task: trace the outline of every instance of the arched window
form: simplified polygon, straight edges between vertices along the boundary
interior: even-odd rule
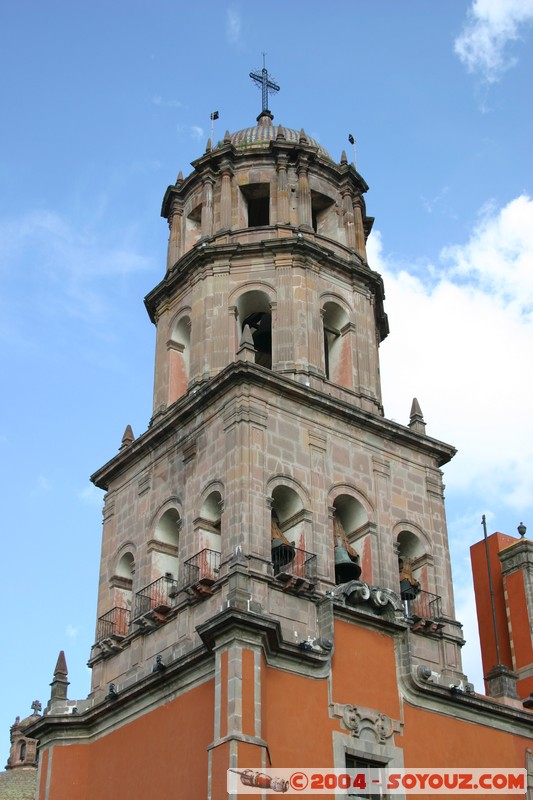
[[[279,485],[272,491],[271,508],[271,538],[272,560],[275,575],[289,568],[291,572],[297,575],[304,575],[306,554],[305,549],[305,511],[302,500],[295,490],[285,485]]]
[[[25,760],[26,756],[27,748],[26,743],[25,741],[21,741],[19,749],[19,761],[23,762]]]
[[[170,339],[167,343],[167,348],[169,352],[169,404],[172,403],[180,397],[187,391],[189,379],[190,361],[190,335],[191,323],[188,315],[183,315],[174,325]]]
[[[113,605],[115,609],[129,611],[132,606],[133,581],[135,569],[135,562],[133,553],[128,549],[120,556],[116,565],[114,574],[111,580],[111,584],[113,591]],[[128,615],[115,611],[114,624],[117,629],[116,632],[126,635],[128,624]]]
[[[335,302],[329,301],[324,304],[323,311],[324,351],[325,371],[327,379],[344,386],[349,386],[350,382],[351,364],[349,344],[349,339],[346,335],[349,318],[347,312]]]
[[[244,329],[248,324],[251,332],[256,353],[254,362],[267,368],[272,369],[272,321],[270,301],[267,295],[259,290],[250,290],[239,297],[236,304],[238,321],[241,336]]]
[[[356,542],[367,534],[368,516],[362,504],[353,496],[346,494],[340,494],[335,499],[333,505],[333,537],[335,564],[335,582],[338,584],[347,582],[351,580],[358,580],[361,574],[360,554],[356,548]],[[370,576],[363,576],[363,580],[370,580]]]
[[[164,576],[168,576],[176,579],[178,575],[179,557],[179,534],[181,526],[181,520],[178,511],[174,508],[170,508],[162,514],[155,527],[155,537],[149,545],[152,552],[152,575],[154,579]]]
[[[220,491],[214,489],[207,497],[202,505],[199,518],[196,523],[200,550],[205,548],[220,553],[221,551],[221,529],[222,497]]]
[[[405,601],[412,601],[417,597],[422,589],[423,571],[425,552],[424,546],[417,535],[411,531],[404,530],[399,533],[397,538],[398,552],[398,567],[401,597]]]

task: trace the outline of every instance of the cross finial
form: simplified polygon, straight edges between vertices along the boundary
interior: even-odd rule
[[[263,66],[261,71],[251,72],[250,76],[257,86],[261,87],[262,91],[262,113],[269,111],[268,106],[268,95],[278,92],[280,90],[280,86],[274,82],[269,74],[265,64],[265,53],[263,53]]]

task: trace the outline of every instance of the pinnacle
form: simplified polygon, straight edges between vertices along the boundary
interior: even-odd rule
[[[67,677],[68,671],[66,661],[65,654],[62,649],[59,654],[54,672],[54,680],[62,677]]]

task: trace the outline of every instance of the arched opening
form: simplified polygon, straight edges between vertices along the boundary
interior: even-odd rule
[[[272,320],[270,302],[269,298],[264,292],[257,290],[252,290],[240,296],[236,304],[241,337],[244,329],[248,324],[251,332],[255,350],[255,363],[270,369],[272,368]]]
[[[398,567],[401,599],[405,601],[412,601],[417,597],[422,589],[422,585],[420,580],[422,563],[425,552],[424,548],[419,538],[411,531],[405,530],[400,532],[397,538],[398,552]]]
[[[301,571],[303,564],[301,553],[305,551],[305,534],[303,526],[304,516],[304,508],[301,499],[297,493],[289,487],[282,485],[277,487],[272,491],[271,514],[271,544],[272,560],[275,576],[281,572],[289,566],[297,571]]]
[[[367,533],[368,517],[362,503],[352,496],[345,493],[337,496],[333,504],[333,531],[335,574],[336,585],[359,579],[361,575],[360,555],[354,544],[357,540]]]
[[[129,551],[122,554],[117,564],[112,581],[114,596],[114,606],[116,610],[114,622],[118,632],[124,635],[127,631],[128,623],[127,614],[121,614],[121,610],[129,612],[132,606],[132,601],[133,581],[135,569],[135,563],[133,554]]]
[[[184,579],[185,585],[195,587],[196,592],[202,597],[218,579],[220,567],[221,541],[222,496],[220,490],[213,490],[207,496],[201,506],[200,515],[194,522],[196,538],[198,542],[197,551],[194,556],[186,561],[184,565]]]
[[[186,252],[192,248],[201,237],[201,227],[202,205],[198,204],[185,216],[185,237],[184,252]]]
[[[24,762],[24,761],[26,757],[27,748],[26,743],[25,741],[21,741],[19,748],[19,761]]]
[[[177,579],[179,562],[179,534],[181,526],[180,515],[176,509],[172,508],[164,512],[157,522],[155,529],[155,540],[151,541],[152,557],[152,574],[154,579],[162,576]]]
[[[216,490],[210,493],[202,504],[199,521],[197,521],[199,545],[201,549],[207,548],[218,553],[221,553],[221,525],[222,503],[222,497],[220,492]]]
[[[323,311],[324,357],[326,378],[331,381],[346,386],[349,382],[348,373],[350,368],[349,357],[349,347],[346,335],[349,318],[345,310],[339,305],[331,301],[324,303]]]
[[[172,403],[180,397],[187,391],[189,379],[190,361],[190,338],[191,324],[189,316],[185,315],[180,318],[174,326],[171,337],[167,344],[169,355],[169,404]]]

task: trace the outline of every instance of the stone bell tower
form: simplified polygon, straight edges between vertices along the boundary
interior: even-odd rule
[[[333,664],[339,676],[355,674],[352,657],[383,663],[381,650],[372,651],[375,633],[406,635],[413,664],[451,680],[461,675],[461,630],[455,619],[440,467],[454,455],[454,448],[427,436],[420,406],[414,401],[409,425],[403,426],[384,417],[379,372],[379,345],[388,333],[382,278],[368,264],[365,244],[373,223],[365,204],[366,183],[343,153],[339,162],[302,130],[277,125],[265,102],[256,124],[208,143],[205,153],[165,193],[162,210],[170,229],[166,274],[144,301],[156,331],[153,416],[146,432],[136,438],[128,426],[118,454],[92,476],[96,485],[106,490],[95,644],[91,652],[92,685],[88,703],[79,709],[72,730],[83,730],[82,719],[91,716],[91,742],[111,736],[126,758],[158,761],[174,741],[171,770],[179,770],[184,793],[191,773],[191,796],[225,797],[225,770],[239,764],[265,766],[270,759],[298,761],[296,721],[285,709],[311,685],[319,689],[326,728],[338,726],[341,678],[332,685]],[[347,645],[347,631],[357,631],[366,647]],[[140,778],[128,777],[132,785],[124,796],[135,797]],[[328,732],[337,754],[341,734]],[[175,744],[178,729],[191,748]],[[396,687],[396,670],[412,669],[392,666],[391,686]]]

